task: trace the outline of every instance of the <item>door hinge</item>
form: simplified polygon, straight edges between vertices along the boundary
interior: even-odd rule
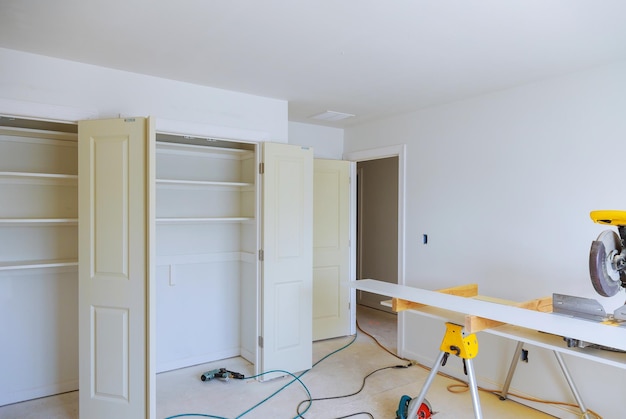
[[[264,261],[264,251],[261,249],[260,248],[258,255],[259,261]]]
[[[263,338],[262,336],[258,336],[258,346],[261,348],[263,348]]]
[[[260,163],[259,164],[259,174],[264,174],[264,163],[262,162]]]

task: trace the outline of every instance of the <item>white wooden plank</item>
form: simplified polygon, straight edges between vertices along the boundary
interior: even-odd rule
[[[538,312],[530,310],[473,299],[449,295],[427,290],[370,279],[352,281],[351,286],[356,289],[424,304],[456,312],[473,315],[538,331],[581,340],[622,350],[626,350],[626,328],[606,325],[594,322],[555,314]]]
[[[78,218],[4,218],[0,220],[0,224],[5,225],[74,225],[78,224]]]
[[[626,369],[626,354],[613,351],[607,351],[590,347],[584,348],[573,348],[567,347],[562,337],[547,333],[544,333],[514,325],[506,324],[501,326],[485,329],[480,332],[495,335],[529,344],[551,350],[605,364],[623,369]],[[411,309],[408,311],[433,319],[460,324],[464,322],[465,314],[448,310],[438,308],[431,306],[424,306],[417,309]],[[391,300],[380,303],[391,308]]]
[[[191,223],[189,224],[198,223],[207,223],[218,222],[216,223],[225,222],[239,222],[250,221],[254,219],[251,217],[196,217],[198,218],[187,217],[183,218],[179,217],[172,217],[170,218],[157,218],[156,221],[159,224],[178,224]]]
[[[199,145],[176,143],[157,141],[156,153],[167,153],[176,154],[174,153],[189,155],[196,155],[199,153],[209,155],[214,158],[225,158],[240,159],[250,153],[250,150],[245,149],[241,149],[221,147],[214,147],[203,145]]]
[[[28,172],[5,172],[0,172],[0,177],[11,178],[28,178],[41,179],[62,180],[66,180],[77,181],[78,177],[77,175],[67,174],[44,173]]]
[[[35,269],[46,268],[62,267],[71,266],[78,266],[78,260],[33,260],[31,261],[1,262],[0,263],[0,271],[5,270]]]
[[[157,179],[157,185],[166,186],[166,185],[185,186],[213,187],[228,188],[239,189],[243,187],[253,187],[255,184],[244,182],[228,182],[206,181],[187,180],[169,179]]]

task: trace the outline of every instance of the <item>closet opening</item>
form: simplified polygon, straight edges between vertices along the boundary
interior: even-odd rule
[[[0,333],[3,343],[0,347],[3,374],[0,378],[0,406],[71,391],[78,390],[78,217],[77,124],[0,116],[0,238]]]
[[[231,357],[240,356],[254,364],[257,359],[256,349],[257,323],[257,259],[258,239],[257,172],[256,145],[216,139],[156,133],[156,322],[157,350],[156,373],[163,372]]]

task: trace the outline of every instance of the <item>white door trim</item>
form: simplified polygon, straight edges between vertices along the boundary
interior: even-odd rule
[[[343,158],[350,161],[357,162],[393,157],[398,157],[398,284],[405,285],[405,190],[406,144],[397,145],[384,147],[347,153],[344,154]],[[350,224],[354,225],[356,220],[352,219]]]
[[[406,186],[406,144],[400,144],[377,148],[344,153],[343,159],[355,162],[365,161],[393,157],[398,157],[398,284],[405,285],[405,212],[405,206],[406,200],[405,196]],[[399,351],[403,351],[405,346],[405,338],[403,333],[405,320],[405,313],[401,312],[398,315],[398,337],[397,346]],[[356,212],[352,213],[351,226],[356,226]]]

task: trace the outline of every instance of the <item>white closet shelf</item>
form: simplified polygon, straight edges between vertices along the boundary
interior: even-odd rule
[[[70,174],[43,173],[31,172],[22,172],[0,171],[0,179],[16,183],[38,183],[61,184],[65,184],[76,185],[78,180],[78,176]]]
[[[27,261],[5,262],[0,262],[0,271],[33,269],[62,267],[78,266],[78,259],[60,259],[58,260],[33,260]]]
[[[235,188],[246,187],[252,187],[255,185],[253,183],[241,182],[231,182],[213,181],[191,180],[165,179],[157,179],[156,181],[157,185],[177,185],[198,186],[202,187],[203,186],[231,187],[237,187]]]
[[[251,150],[240,149],[232,148],[216,147],[201,145],[184,144],[159,141],[156,142],[156,153],[183,154],[191,153],[195,155],[202,154],[216,156],[232,157],[237,156],[243,157],[252,153]]]
[[[214,223],[218,223],[237,222],[241,222],[250,221],[254,219],[253,217],[186,217],[182,218],[178,217],[168,218],[162,217],[164,218],[157,218],[156,220],[157,224],[189,224]]]
[[[0,225],[64,225],[77,225],[79,219],[75,218],[2,218],[0,221]]]
[[[79,175],[67,174],[46,173],[30,172],[20,172],[4,171],[0,171],[0,177],[26,178],[36,178],[59,179],[64,179],[77,180]]]

